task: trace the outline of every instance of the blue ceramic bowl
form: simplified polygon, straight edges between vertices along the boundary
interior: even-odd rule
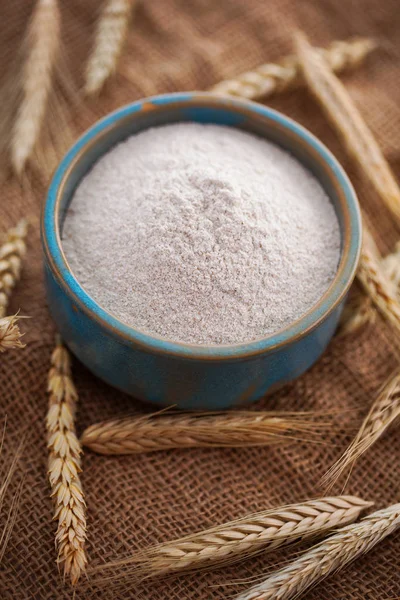
[[[61,334],[72,352],[95,374],[110,384],[140,399],[163,405],[175,404],[184,409],[220,409],[254,401],[273,389],[301,375],[320,357],[335,331],[345,297],[353,280],[359,256],[361,235],[360,214],[355,193],[346,175],[332,154],[311,134],[295,122],[275,111],[255,103],[201,93],[181,93],[154,97],[133,103],[114,112],[95,124],[71,149],[59,165],[49,189],[42,217],[42,238],[45,257],[45,273],[49,307]],[[341,259],[336,277],[323,297],[307,314],[287,328],[267,337],[243,344],[214,346],[189,345],[154,336],[128,326],[101,307],[85,292],[69,267],[62,249],[61,232],[67,207],[79,182],[101,155],[126,137],[153,126],[182,121],[213,123],[240,128],[271,140],[288,150],[312,171],[326,190],[336,210],[340,223],[342,239]]]

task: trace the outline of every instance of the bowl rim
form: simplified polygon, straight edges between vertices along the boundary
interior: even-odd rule
[[[46,262],[56,280],[64,291],[87,316],[98,323],[110,335],[126,345],[132,345],[151,353],[200,360],[219,360],[245,359],[256,355],[274,352],[303,338],[320,325],[340,304],[346,295],[355,276],[361,249],[361,215],[355,191],[347,175],[335,157],[319,139],[297,122],[275,110],[252,101],[221,96],[207,92],[186,92],[158,95],[139,100],[121,107],[105,116],[89,128],[73,145],[59,164],[53,176],[42,208],[41,225],[42,243]],[[195,108],[211,106],[254,116],[260,117],[272,126],[276,126],[297,139],[303,146],[320,164],[341,198],[344,225],[341,229],[343,248],[337,272],[329,287],[320,299],[308,312],[288,326],[270,335],[243,343],[223,345],[203,345],[178,342],[140,330],[126,324],[95,302],[75,277],[66,259],[62,246],[59,224],[59,217],[62,194],[71,173],[87,151],[95,145],[99,138],[121,124],[121,120],[131,120],[142,111],[160,111],[169,106],[175,108]]]

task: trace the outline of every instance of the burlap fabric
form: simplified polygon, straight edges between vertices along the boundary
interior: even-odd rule
[[[301,379],[259,404],[256,408],[338,411],[324,446],[297,444],[277,450],[269,449],[171,451],[140,456],[109,458],[89,453],[84,456],[82,480],[87,496],[89,533],[88,554],[92,565],[129,554],[140,548],[281,503],[294,502],[320,494],[319,479],[352,437],[348,427],[359,424],[380,385],[397,365],[390,343],[391,332],[379,323],[343,340],[334,340],[320,362]],[[83,130],[99,117],[122,104],[153,93],[206,88],[219,81],[266,61],[277,59],[291,50],[291,33],[294,27],[303,28],[317,45],[357,34],[378,37],[383,47],[357,73],[346,78],[347,86],[377,137],[395,172],[400,169],[400,13],[398,0],[306,0],[264,1],[256,0],[156,0],[140,3],[117,78],[97,102],[82,103],[73,116],[76,129]],[[46,474],[47,460],[44,421],[47,406],[46,379],[55,332],[45,304],[38,222],[40,204],[45,192],[44,185],[34,183],[32,190],[22,190],[16,182],[9,182],[1,189],[0,212],[2,231],[26,215],[36,223],[30,232],[23,278],[12,299],[11,309],[33,317],[23,324],[27,350],[0,356],[0,406],[8,421],[4,458],[10,456],[25,427],[28,436],[22,462],[26,472],[19,515],[0,572],[0,598],[10,600],[71,598],[71,589],[63,585],[55,564],[54,533]],[[161,582],[101,588],[86,586],[77,592],[77,598],[206,599],[232,597],[244,584],[224,588],[224,584],[258,575],[292,554],[289,549],[210,573],[187,575]],[[383,600],[400,596],[400,536],[393,535],[367,556],[305,595],[308,600],[368,599]],[[306,92],[296,92],[276,98],[268,103],[301,122],[319,136],[337,156],[352,177],[362,204],[371,216],[382,251],[388,251],[399,238],[390,215],[356,173],[334,133]],[[382,507],[399,499],[400,431],[393,427],[356,466],[347,490]],[[150,408],[102,384],[75,360],[74,375],[80,395],[78,429],[105,418],[134,411],[145,412]],[[90,47],[98,2],[94,0],[70,0],[62,2],[64,48],[77,85],[82,85],[84,60]],[[12,58],[33,6],[32,0],[0,1],[0,77]]]

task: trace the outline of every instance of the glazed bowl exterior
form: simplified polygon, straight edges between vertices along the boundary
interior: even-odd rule
[[[175,405],[185,409],[221,409],[255,401],[273,389],[298,377],[314,364],[324,351],[335,331],[345,298],[354,277],[359,257],[361,234],[360,214],[355,193],[346,175],[336,160],[320,141],[298,124],[279,113],[256,103],[195,92],[165,95],[145,99],[121,108],[98,122],[79,139],[61,162],[50,185],[42,216],[42,236],[48,304],[59,331],[72,352],[95,374],[113,386],[138,398],[162,405]],[[269,336],[246,343],[226,346],[201,346],[179,343],[137,330],[123,323],[96,303],[81,286],[68,265],[62,249],[62,228],[67,208],[77,185],[97,160],[113,146],[127,137],[150,127],[185,121],[226,125],[239,128],[271,140],[289,151],[314,173],[331,199],[339,220],[342,240],[341,259],[336,277],[320,301],[304,316],[289,327]]]

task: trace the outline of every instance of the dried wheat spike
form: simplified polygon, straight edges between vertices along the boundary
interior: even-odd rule
[[[22,260],[26,252],[25,238],[27,234],[28,224],[26,220],[21,220],[15,228],[10,229],[7,233],[4,243],[0,247],[0,318],[5,316],[10,296],[12,291],[19,279],[21,270]]]
[[[324,476],[322,482],[325,485],[331,486],[349,466],[353,465],[358,458],[368,450],[383,434],[387,429],[400,415],[400,375],[396,375],[389,379],[375,400],[359,431],[354,439],[341,457]]]
[[[380,197],[395,217],[400,221],[400,189],[380,148],[345,88],[334,74],[330,66],[320,53],[311,46],[303,34],[297,34],[296,41],[299,61],[307,86],[313,94],[323,109],[343,141],[349,153],[353,157]]]
[[[233,563],[260,552],[273,549],[291,541],[318,535],[322,532],[355,521],[364,509],[368,508],[372,504],[351,496],[340,496],[316,499],[299,504],[288,505],[249,515],[198,533],[151,547],[146,550],[137,552],[130,558],[109,563],[97,568],[96,571],[123,567],[123,576],[127,575],[139,579],[164,575],[174,572],[210,568]]]
[[[370,298],[361,292],[358,292],[353,295],[347,300],[342,313],[339,325],[338,336],[344,336],[355,332],[368,323],[374,323],[376,316],[376,312]]]
[[[366,553],[387,536],[396,530],[400,525],[400,504],[395,504],[363,518],[360,522],[344,527],[285,567],[274,573],[263,582],[253,587],[238,596],[236,600],[287,600],[300,597],[308,588],[315,585],[331,574],[341,569],[358,557]]]
[[[64,578],[69,575],[72,585],[76,585],[81,575],[86,569],[87,560],[85,552],[86,532],[86,506],[79,476],[81,469],[81,448],[75,432],[74,419],[78,396],[71,377],[70,359],[67,351],[59,341],[53,352],[51,360],[52,366],[48,376],[49,407],[46,420],[48,436],[49,460],[49,477],[55,509],[54,518],[58,523],[55,540],[58,553],[58,563],[63,566]]]
[[[127,36],[130,19],[134,8],[137,4],[137,0],[106,0],[103,10],[99,18],[94,46],[88,61],[86,72],[85,93],[88,95],[96,94],[100,92],[107,79],[116,71],[119,58],[122,52],[123,46]]]
[[[400,293],[400,242],[398,242],[395,247],[394,251],[382,259],[381,264],[386,276],[392,283],[394,287],[394,292],[399,299]]]
[[[394,291],[394,286],[386,276],[385,272],[381,266],[381,258],[371,235],[365,223],[364,222],[363,243],[361,255],[357,273],[357,278],[364,290],[384,319],[392,325],[396,334],[396,340],[400,341],[400,304]]]
[[[361,291],[352,295],[347,301],[344,308],[339,326],[338,335],[341,336],[353,333],[368,323],[374,323],[376,319],[376,312],[369,296],[365,295],[365,293]],[[385,276],[388,282],[392,284],[392,292],[400,302],[400,242],[398,242],[395,247],[394,251],[381,259],[380,265]]]
[[[293,439],[313,440],[319,435],[319,429],[325,425],[315,420],[315,416],[304,413],[296,413],[237,411],[205,414],[178,414],[166,416],[153,415],[127,418],[102,422],[88,427],[82,435],[81,444],[101,454],[130,454],[166,450],[174,448],[213,447],[245,447],[269,445],[293,441]]]
[[[220,82],[210,90],[221,95],[230,95],[254,99],[265,97],[305,84],[299,66],[297,56],[287,56],[276,64],[272,63],[266,63],[251,71],[242,74],[234,79]],[[356,38],[345,41],[335,41],[326,49],[318,49],[333,70],[338,73],[357,67],[363,62],[368,54],[377,46],[373,40],[366,38]]]
[[[11,316],[0,318],[0,353],[4,352],[10,349],[20,348],[24,348],[26,346],[21,341],[22,335],[17,324],[18,316],[14,315],[15,316]]]
[[[21,175],[38,139],[44,118],[50,90],[51,90],[54,65],[59,54],[60,44],[60,14],[57,0],[37,0],[35,8],[28,29],[26,39],[26,49],[27,55],[23,69],[21,86],[23,96],[13,128],[11,143],[11,159],[16,174]]]

